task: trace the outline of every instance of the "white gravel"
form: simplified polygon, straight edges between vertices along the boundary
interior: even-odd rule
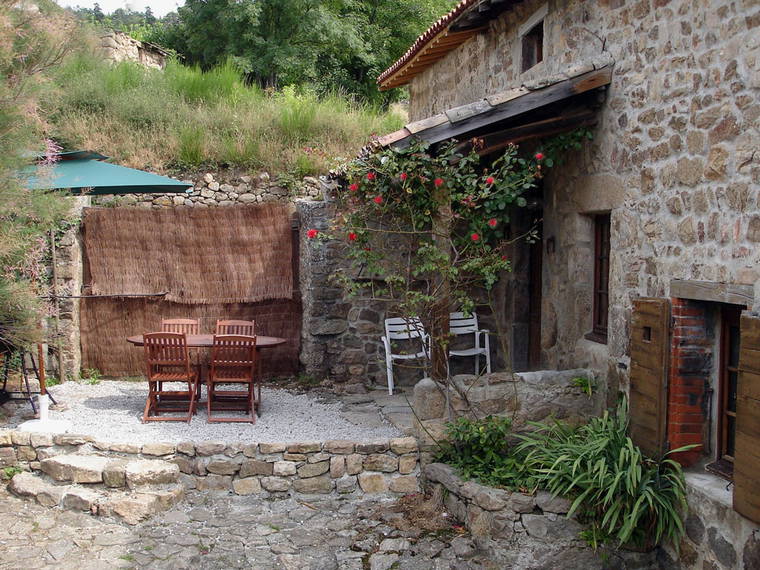
[[[299,442],[341,439],[356,441],[371,441],[402,436],[391,424],[375,422],[379,426],[356,425],[341,417],[342,402],[325,403],[308,394],[298,394],[282,389],[263,387],[261,414],[254,425],[239,423],[207,423],[205,404],[199,405],[197,414],[189,424],[185,422],[151,422],[143,424],[141,419],[147,395],[147,384],[140,382],[104,381],[96,386],[71,382],[49,388],[50,392],[65,411],[50,411],[50,419],[69,420],[73,425],[71,433],[94,436],[99,441],[142,443],[158,442],[175,443],[181,441],[215,441],[253,443]]]

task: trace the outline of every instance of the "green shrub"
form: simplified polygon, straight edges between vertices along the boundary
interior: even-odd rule
[[[473,420],[462,417],[447,425],[448,441],[443,443],[437,459],[454,466],[463,477],[477,479],[483,483],[513,488],[520,488],[524,486],[525,480],[519,459],[512,452],[508,439],[511,429],[511,419],[502,417],[489,416],[483,419]]]
[[[178,140],[179,146],[177,159],[180,165],[188,167],[198,167],[203,163],[205,155],[204,150],[204,132],[199,126],[192,125],[180,129]]]
[[[615,414],[606,412],[600,417],[591,419],[588,424],[575,428],[558,422],[533,424],[535,432],[518,436],[522,441],[518,446],[518,452],[523,458],[524,468],[533,474],[539,486],[557,495],[574,497],[568,517],[577,512],[591,525],[587,538],[593,545],[613,538],[620,544],[630,543],[640,546],[651,546],[668,539],[677,545],[683,531],[680,513],[686,506],[686,489],[681,468],[678,463],[666,457],[659,461],[646,458],[627,435],[628,419],[627,401],[622,400]],[[670,453],[685,450],[681,448]]]

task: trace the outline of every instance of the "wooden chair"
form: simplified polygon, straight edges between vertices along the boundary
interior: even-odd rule
[[[256,417],[254,413],[256,405],[254,386],[257,360],[255,336],[235,335],[215,335],[212,347],[210,371],[207,381],[207,400],[208,422],[244,422],[255,423]],[[246,414],[242,416],[214,416],[213,411],[241,411]],[[220,384],[233,384],[242,386],[243,390],[219,390]]]
[[[181,318],[175,318],[171,319],[162,319],[161,324],[161,332],[171,332],[195,335],[199,334],[199,322],[197,319]]]
[[[199,334],[199,322],[197,319],[183,318],[174,318],[170,319],[162,319],[161,324],[161,332],[167,332],[182,333],[188,335],[195,335]],[[196,399],[199,400],[201,396],[201,383],[202,371],[208,364],[208,357],[202,358],[200,354],[196,353],[192,365],[194,368],[197,376],[196,393]]]
[[[143,336],[149,391],[143,416],[143,422],[154,421],[185,421],[190,422],[195,412],[196,402],[197,375],[190,364],[185,334],[170,332],[147,333]],[[176,413],[186,411],[186,416],[158,417],[163,413]],[[174,383],[186,384],[186,388],[178,390],[165,386]]]
[[[217,320],[215,334],[218,335],[234,335],[255,336],[255,321],[239,320]]]

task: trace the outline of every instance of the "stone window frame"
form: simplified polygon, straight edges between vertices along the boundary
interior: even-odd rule
[[[544,61],[546,52],[545,47],[546,41],[545,34],[546,28],[545,24],[548,13],[548,3],[545,3],[534,12],[518,29],[518,39],[517,44],[520,56],[515,59],[520,62],[520,73],[525,73],[534,69]],[[526,40],[539,24],[542,26],[540,56],[535,63],[526,67],[526,63],[525,56]]]

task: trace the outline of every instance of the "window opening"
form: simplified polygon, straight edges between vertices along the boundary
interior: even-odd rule
[[[593,329],[586,337],[590,340],[607,344],[609,294],[610,240],[610,214],[602,214],[594,217],[595,227],[594,272],[593,299]]]
[[[740,321],[741,307],[733,306],[726,306],[722,308],[721,321],[720,358],[719,381],[718,422],[718,447],[717,460],[712,469],[725,476],[731,477],[733,473],[733,466],[735,451],[736,429],[736,410],[740,337]]]
[[[522,38],[522,72],[526,71],[542,61],[543,61],[544,22],[542,20],[530,29]]]

